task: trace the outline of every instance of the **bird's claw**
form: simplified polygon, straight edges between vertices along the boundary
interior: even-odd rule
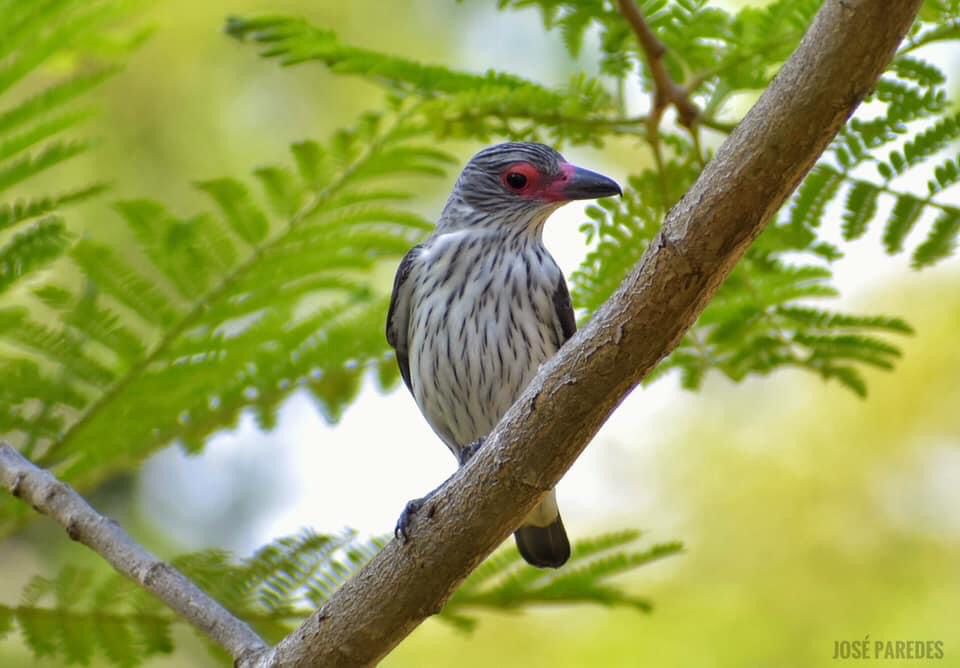
[[[395,538],[404,542],[409,541],[409,528],[413,518],[424,506],[437,490],[433,490],[424,497],[412,500],[407,503],[398,520],[395,526],[394,533]],[[461,466],[465,464],[479,449],[483,444],[483,437],[460,449],[457,455]],[[432,516],[432,511],[428,516]]]
[[[429,497],[429,496],[421,498],[415,499],[408,502],[397,521],[394,532],[395,538],[404,542],[409,539],[408,531],[410,523],[413,517],[423,506]]]
[[[482,437],[465,446],[459,451],[458,456],[459,462],[461,466],[465,465],[476,453],[483,444],[484,440]]]

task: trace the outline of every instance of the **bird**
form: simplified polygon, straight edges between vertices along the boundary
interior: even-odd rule
[[[539,370],[577,330],[575,316],[564,275],[544,245],[542,234],[547,217],[569,201],[623,195],[620,186],[609,177],[568,163],[555,149],[540,143],[508,142],[485,148],[471,158],[460,174],[431,235],[404,255],[396,273],[386,323],[386,339],[395,352],[401,377],[427,422],[463,466],[468,461]],[[558,568],[569,559],[571,548],[557,505],[555,490],[550,490],[514,533],[520,554],[531,566]],[[408,522],[429,496],[409,502],[396,526],[397,537],[406,539]]]

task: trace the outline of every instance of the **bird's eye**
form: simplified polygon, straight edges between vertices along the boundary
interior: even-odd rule
[[[517,172],[510,172],[505,176],[506,183],[512,188],[518,190],[523,189],[527,183],[527,178],[524,174]]]

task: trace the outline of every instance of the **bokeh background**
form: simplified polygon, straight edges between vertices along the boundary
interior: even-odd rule
[[[835,640],[942,640],[946,655],[934,665],[960,665],[960,282],[956,260],[919,273],[909,270],[906,258],[885,258],[875,237],[850,245],[836,272],[846,307],[904,316],[916,329],[895,372],[870,374],[867,400],[796,371],[736,384],[714,377],[697,394],[685,393],[672,376],[632,393],[558,488],[566,523],[574,538],[620,528],[641,528],[652,541],[683,540],[684,554],[642,569],[624,585],[654,600],[653,614],[575,607],[484,617],[472,635],[429,620],[384,662],[385,667],[456,666],[814,666],[831,664]],[[114,182],[114,198],[150,195],[185,213],[202,203],[190,182],[214,176],[247,174],[256,165],[283,160],[289,142],[325,135],[381,101],[380,91],[365,83],[333,76],[317,65],[282,70],[221,33],[226,15],[270,12],[302,15],[354,43],[475,71],[495,67],[550,83],[562,83],[574,67],[596,71],[588,42],[580,62],[571,62],[557,34],[545,32],[536,11],[498,13],[494,2],[433,0],[327,2],[312,0],[169,0],[147,7],[141,18],[156,30],[122,73],[97,93],[98,113],[91,132],[101,145],[69,169]],[[186,456],[175,445],[152,458],[138,476],[116,479],[97,492],[92,501],[122,522],[150,548],[167,555],[207,547],[224,547],[244,556],[268,540],[307,526],[328,533],[350,526],[369,536],[388,532],[407,499],[420,496],[450,474],[454,463],[402,389],[383,395],[370,383],[336,426],[328,424],[308,397],[296,395],[282,408],[278,429],[264,434],[247,418],[236,430],[217,435],[200,456]],[[0,601],[13,602],[29,576],[91,558],[43,520],[0,546]],[[547,243],[568,273],[583,257],[582,209],[572,204],[550,220]],[[567,158],[622,179],[649,156],[626,141],[599,151],[567,151]],[[184,630],[175,657],[153,660],[151,666],[216,665],[201,643]],[[14,638],[0,642],[0,666],[42,666]],[[102,201],[83,208],[87,226],[111,226],[120,222]],[[438,212],[446,192],[423,191],[420,205],[425,214]],[[958,72],[957,54],[942,53],[942,63]],[[465,159],[477,146],[461,146]]]

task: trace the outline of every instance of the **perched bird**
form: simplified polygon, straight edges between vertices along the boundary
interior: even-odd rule
[[[386,329],[387,340],[395,350],[401,375],[425,419],[463,465],[471,456],[543,365],[576,331],[575,318],[564,276],[542,242],[543,225],[550,214],[569,201],[623,194],[616,181],[570,164],[551,147],[533,143],[501,143],[478,152],[461,172],[432,235],[405,255],[396,274]],[[556,502],[555,491],[551,491],[514,534],[522,558],[537,567],[559,567],[569,558],[570,547]],[[397,533],[405,537],[408,519],[427,498],[411,501],[398,523]]]

